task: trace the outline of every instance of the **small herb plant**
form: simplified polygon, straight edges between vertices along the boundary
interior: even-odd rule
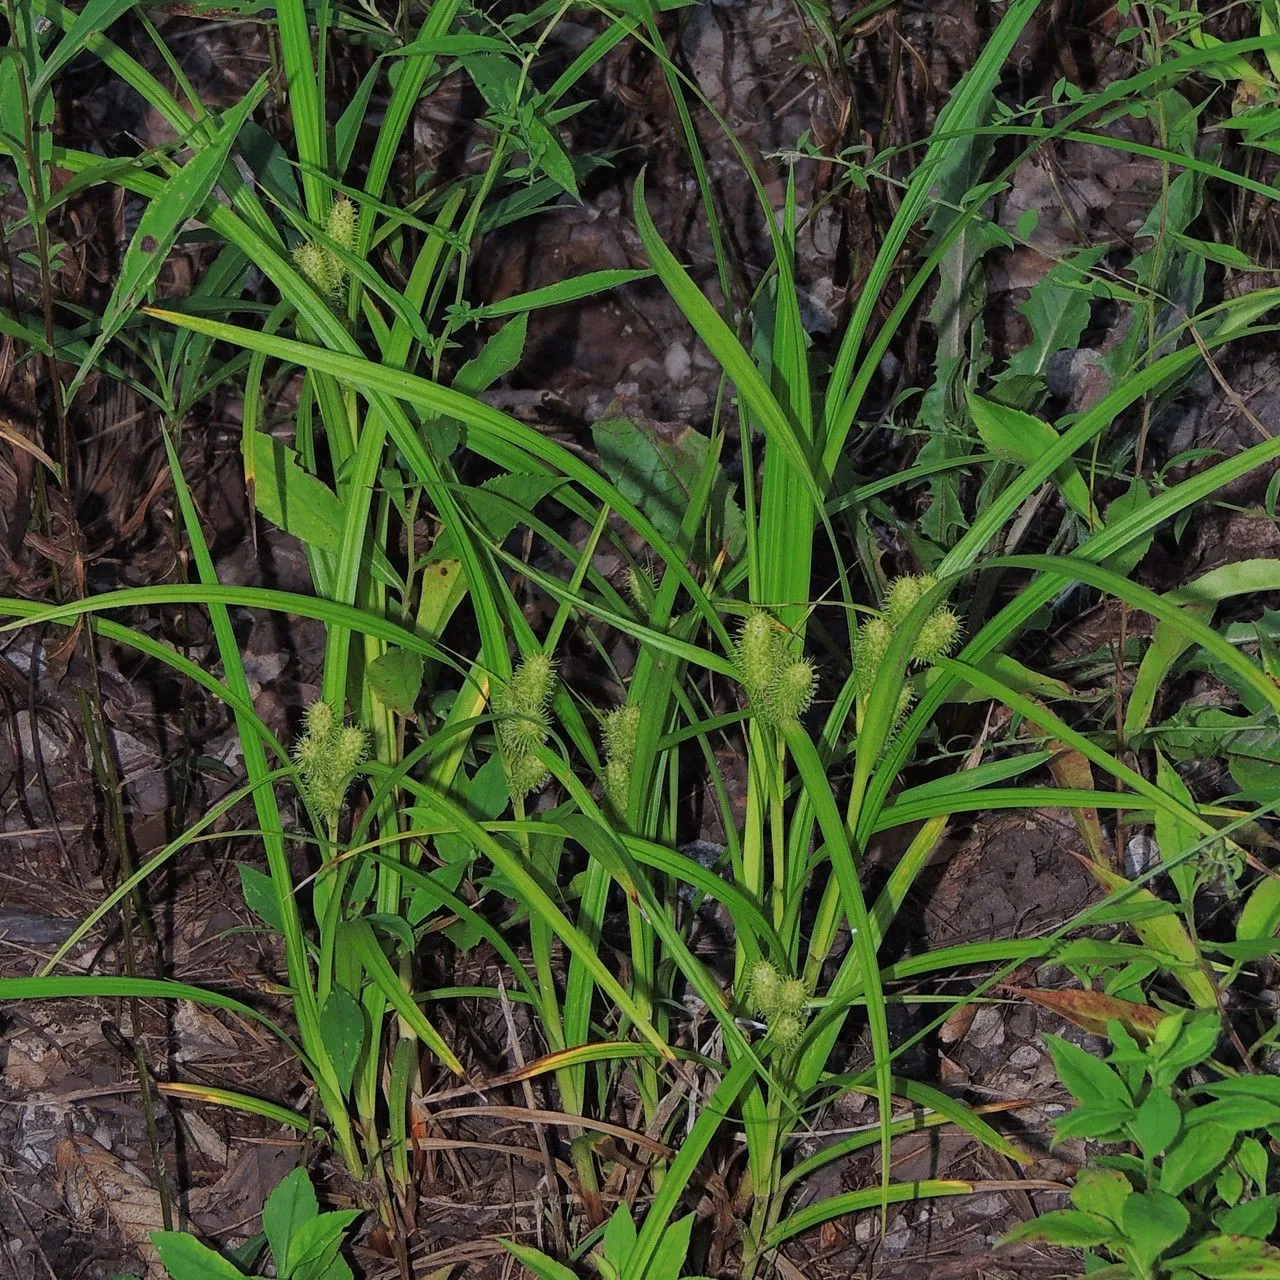
[[[173,1280],[265,1280],[259,1274],[249,1275],[248,1266],[262,1266],[264,1246],[269,1248],[276,1280],[352,1280],[353,1272],[340,1253],[349,1228],[360,1215],[361,1210],[319,1211],[315,1190],[306,1169],[299,1167],[286,1176],[269,1195],[262,1211],[263,1232],[249,1240],[236,1253],[234,1261],[214,1251],[186,1232],[157,1232],[152,1235],[153,1244]]]
[[[1273,1076],[1234,1075],[1199,1084],[1186,1079],[1208,1075],[1222,1026],[1214,1013],[1168,1015],[1157,1024],[1147,1043],[1141,1043],[1117,1020],[1108,1025],[1113,1050],[1104,1061],[1064,1039],[1049,1037],[1049,1048],[1059,1076],[1079,1104],[1054,1124],[1055,1143],[1073,1137],[1128,1146],[1124,1153],[1099,1156],[1079,1173],[1071,1194],[1072,1208],[1049,1212],[1007,1234],[1006,1241],[1029,1240],[1085,1249],[1089,1275],[1144,1280],[1223,1280],[1280,1275],[1280,1250],[1266,1242],[1276,1232],[1278,1193],[1269,1144],[1280,1134],[1280,1080]]]
[[[638,1233],[630,1208],[624,1200],[614,1211],[600,1234],[599,1247],[588,1256],[592,1269],[581,1274],[598,1276],[603,1280],[630,1280],[640,1273],[636,1265]],[[670,1225],[643,1273],[647,1280],[678,1280],[689,1248],[695,1215],[689,1214]],[[504,1246],[538,1280],[578,1280],[577,1273],[540,1250],[504,1240]],[[685,1280],[708,1280],[708,1277],[690,1277]]]

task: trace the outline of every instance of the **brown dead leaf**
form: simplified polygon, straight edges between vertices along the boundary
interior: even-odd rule
[[[213,1058],[225,1060],[239,1055],[240,1047],[234,1035],[209,1011],[191,1001],[179,1001],[174,1018],[174,1031],[178,1043],[173,1055],[174,1061],[185,1062]]]
[[[1164,1016],[1159,1010],[1097,992],[1076,989],[1050,990],[1010,986],[1006,989],[1062,1016],[1090,1034],[1106,1036],[1108,1022],[1118,1020],[1130,1034],[1143,1041],[1149,1040]]]
[[[165,1280],[167,1273],[150,1241],[151,1232],[164,1229],[160,1198],[154,1187],[137,1169],[125,1164],[109,1151],[87,1135],[77,1134],[61,1140],[54,1153],[55,1168],[61,1192],[74,1221],[84,1230],[100,1229],[100,1214],[104,1212],[137,1254],[145,1269],[146,1280]]]
[[[974,1020],[978,1007],[976,1003],[967,1003],[959,1007],[948,1017],[939,1031],[939,1041],[944,1044],[955,1044],[963,1040]]]
[[[1058,787],[1071,790],[1093,790],[1095,785],[1090,763],[1081,753],[1058,743],[1053,743],[1058,749],[1049,762],[1049,769]],[[1090,854],[1096,864],[1110,868],[1111,860],[1106,849],[1106,841],[1096,809],[1072,808],[1072,816]]]

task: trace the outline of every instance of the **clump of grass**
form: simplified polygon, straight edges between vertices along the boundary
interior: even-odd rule
[[[741,1273],[749,1278],[801,1231],[850,1212],[969,1189],[959,1182],[893,1183],[892,1142],[904,1132],[946,1121],[1014,1161],[1023,1153],[984,1118],[928,1082],[903,1079],[885,1008],[901,968],[882,962],[884,940],[957,814],[1022,806],[1073,809],[1112,910],[1147,948],[1147,983],[1165,971],[1208,1025],[1225,985],[1280,925],[1280,897],[1270,877],[1247,889],[1233,951],[1209,961],[1195,926],[1195,890],[1206,875],[1241,877],[1240,811],[1199,806],[1161,755],[1150,780],[1127,758],[1180,654],[1194,649],[1269,726],[1280,711],[1272,654],[1249,654],[1205,621],[1209,600],[1280,587],[1272,565],[1186,598],[1156,595],[1131,579],[1156,530],[1280,454],[1271,438],[1180,481],[1149,485],[1140,465],[1152,409],[1227,342],[1264,333],[1270,290],[1166,317],[1170,262],[1187,281],[1225,258],[1187,233],[1198,197],[1181,178],[1194,173],[1259,193],[1183,136],[1149,149],[1165,170],[1157,253],[1137,255],[1110,389],[1088,411],[1046,423],[1045,332],[1000,371],[968,358],[980,333],[940,332],[936,385],[918,408],[927,453],[888,483],[849,477],[877,368],[908,314],[931,287],[981,274],[973,246],[999,240],[983,211],[1000,180],[981,141],[996,131],[1033,148],[1102,132],[1120,108],[1157,103],[1161,120],[1193,120],[1172,97],[1179,78],[1252,51],[1175,47],[1130,83],[1015,110],[990,98],[1035,1],[1013,0],[922,146],[830,362],[808,343],[794,274],[802,212],[792,169],[780,218],[745,152],[776,258],[758,298],[736,297],[690,97],[647,6],[627,5],[545,92],[538,59],[568,5],[488,26],[454,0],[430,6],[410,47],[373,20],[363,37],[396,68],[377,118],[326,101],[317,68],[326,37],[300,0],[282,0],[275,19],[293,130],[279,145],[296,166],[242,180],[232,155],[268,84],[219,115],[180,103],[130,57],[50,0],[32,1],[73,47],[14,39],[9,63],[44,118],[57,69],[80,50],[99,55],[181,133],[190,154],[175,171],[151,154],[128,164],[0,134],[21,170],[33,218],[52,206],[51,166],[141,192],[150,201],[94,340],[14,320],[26,345],[76,367],[69,399],[115,342],[155,376],[145,392],[175,426],[212,384],[243,390],[246,480],[259,512],[305,545],[312,595],[219,585],[196,507],[166,434],[193,581],[55,605],[5,600],[6,628],[77,622],[162,662],[230,707],[244,748],[245,785],[119,885],[37,979],[0,981],[0,997],[97,994],[229,998],[151,979],[53,975],[76,938],[237,803],[253,804],[268,872],[245,867],[246,897],[283,940],[299,1062],[310,1075],[330,1142],[390,1224],[394,1196],[407,1196],[423,1050],[461,1078],[467,1073],[417,987],[416,942],[437,918],[493,948],[531,1012],[542,1058],[524,1070],[552,1077],[564,1113],[600,1123],[624,1095],[674,1153],[650,1174],[644,1221],[615,1213],[601,1247],[616,1272],[644,1280],[676,1274],[686,1254],[683,1209],[717,1136],[734,1126],[747,1148]],[[477,397],[518,363],[533,308],[574,304],[640,273],[599,271],[488,309],[465,302],[467,271],[480,234],[546,201],[575,197],[584,161],[564,149],[565,96],[591,66],[627,37],[646,47],[669,84],[719,254],[723,314],[704,296],[655,228],[637,181],[634,220],[655,272],[737,391],[737,414],[668,466],[682,504],[646,492],[663,460],[636,431],[648,470],[611,476]],[[1072,582],[1152,614],[1160,627],[1115,718],[1128,742],[1049,702],[1073,691],[1013,655],[1031,619]],[[326,628],[322,690],[291,753],[257,716],[228,611],[232,604],[318,618]],[[485,101],[490,147],[482,172],[420,195],[396,189],[391,177],[415,103],[442,73],[445,48]],[[632,637],[636,651],[623,705],[602,718],[603,752],[550,657],[566,629],[600,623]],[[917,783],[910,770],[943,707],[997,701],[1054,746],[1050,752],[976,739],[965,774]],[[222,670],[210,672],[105,615],[110,608],[176,602],[209,610]],[[182,229],[198,217],[221,248],[197,306],[133,316]],[[1154,826],[1181,914],[1104,863],[1096,810]],[[1044,938],[987,940],[912,960],[913,981],[976,966],[997,971],[1057,954],[1089,914]],[[929,498],[912,551],[922,569],[887,582],[870,532],[893,486]],[[683,854],[682,780],[692,760],[716,797],[727,849],[717,871]],[[716,899],[731,922],[736,972],[727,990],[691,950],[683,930],[689,894]],[[796,1160],[791,1137],[846,1090],[874,1097],[880,1123]],[[571,1138],[572,1203],[588,1229],[604,1223],[604,1186],[622,1175],[605,1147]],[[276,785],[297,778],[319,855],[304,916]],[[806,1203],[809,1176],[872,1143],[880,1146],[881,1185]],[[1073,327],[1097,262],[1075,257],[1039,298],[1055,334]],[[594,550],[623,526],[647,545],[652,572],[631,571],[625,596],[594,569]],[[292,441],[267,432],[263,382],[274,364],[302,375]],[[1055,555],[1006,555],[1025,503],[1045,492]],[[870,900],[860,872],[871,840],[893,829],[909,833],[905,851]],[[1135,469],[1127,496],[1099,510],[1089,453]],[[572,563],[563,581],[508,552],[519,526]],[[510,582],[514,569],[556,605],[547,636],[534,635]],[[252,263],[279,298],[256,326],[229,320],[246,299]],[[749,780],[741,812],[715,750],[736,732]],[[593,529],[586,548],[572,550],[541,503],[549,495]],[[222,1089],[214,1098],[308,1131],[310,1118]],[[865,1028],[872,1056],[833,1076],[833,1051]],[[1082,785],[1048,785],[1039,770],[1069,752]],[[742,447],[744,486],[734,494],[720,456],[731,437]],[[558,1203],[549,1224],[561,1257],[576,1225]],[[449,383],[444,355],[465,337],[476,352]],[[903,251],[929,213],[923,260],[904,271]],[[530,815],[523,802],[554,778],[557,807]],[[460,655],[441,640],[459,615],[475,647]],[[710,1040],[680,1013],[696,997],[715,1030]],[[502,475],[482,491],[468,485],[468,459]],[[894,156],[882,155],[849,178],[880,183]],[[357,771],[368,803],[340,822]],[[723,711],[722,681],[741,686],[743,709]],[[732,320],[737,303],[754,330],[745,345]],[[625,965],[600,948],[624,932]],[[563,1167],[545,1147],[548,1186]]]

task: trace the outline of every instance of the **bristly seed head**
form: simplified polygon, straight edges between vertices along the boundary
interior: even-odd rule
[[[751,702],[759,707],[765,703],[769,689],[776,676],[782,652],[782,639],[773,618],[764,610],[756,610],[744,620],[737,640],[735,656],[741,682]]]
[[[356,207],[352,201],[343,195],[334,200],[330,211],[327,229],[330,238],[345,251],[349,253],[355,248]]]
[[[754,963],[748,975],[748,991],[751,1007],[756,1013],[768,1020],[777,1010],[776,1000],[782,981],[777,969],[769,960],[762,958]]]
[[[913,608],[925,595],[937,585],[937,580],[932,574],[901,576],[891,583],[886,596],[884,615],[891,627],[896,628],[902,625]]]
[[[546,742],[549,732],[548,708],[553,690],[554,664],[547,655],[537,651],[525,657],[505,686],[496,690],[491,701],[496,717],[495,730],[512,798],[522,798],[543,785],[550,773],[532,751]]]
[[[312,704],[304,715],[305,731],[295,745],[293,754],[298,771],[300,788],[309,804],[330,824],[336,822],[352,775],[366,759],[368,748],[368,735],[360,726],[342,726],[331,706],[322,700]]]
[[[916,639],[912,657],[918,661],[929,663],[946,655],[954,646],[960,635],[961,623],[959,616],[948,607],[943,606],[930,615]]]
[[[766,718],[776,725],[793,722],[799,719],[811,704],[816,684],[816,676],[812,663],[804,659],[797,659],[789,662],[780,670],[768,692]]]
[[[855,661],[859,692],[867,697],[874,687],[880,667],[893,639],[893,629],[885,618],[873,617],[863,621],[859,628],[855,648]]]

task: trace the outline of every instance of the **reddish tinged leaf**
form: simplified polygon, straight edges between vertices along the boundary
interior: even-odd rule
[[[1078,751],[1054,742],[1058,750],[1049,762],[1049,769],[1056,785],[1064,789],[1093,790],[1095,784],[1090,762]],[[1110,869],[1110,862],[1106,839],[1096,809],[1072,809],[1072,816],[1094,863]]]
[[[1222,1236],[1195,1245],[1190,1251],[1169,1261],[1168,1265],[1191,1270],[1209,1280],[1265,1280],[1280,1274],[1280,1250],[1262,1241],[1242,1236]]]
[[[1156,1009],[1097,992],[1073,989],[1063,990],[1047,990],[1019,987],[1008,987],[1006,989],[1061,1015],[1090,1034],[1106,1036],[1108,1022],[1118,1020],[1133,1036],[1144,1041],[1149,1040],[1165,1015]]]

